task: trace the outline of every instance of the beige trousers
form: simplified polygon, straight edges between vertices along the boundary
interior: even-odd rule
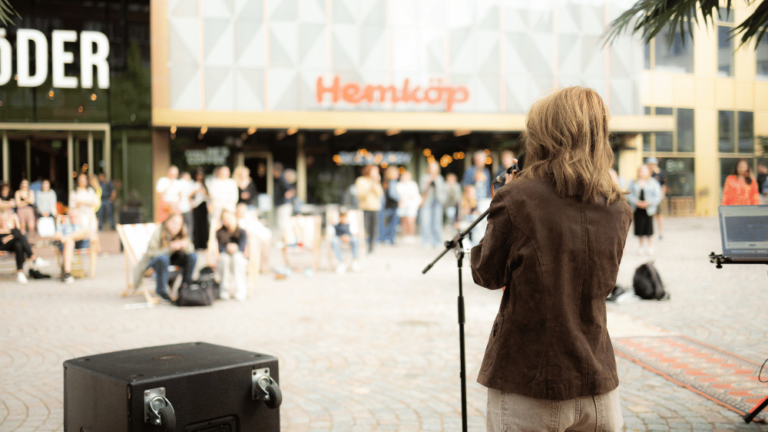
[[[585,397],[563,401],[536,399],[511,393],[506,393],[493,389],[488,389],[487,426],[487,432],[511,432],[515,431],[528,432],[540,431],[553,432],[607,432],[622,431],[623,425],[618,389],[602,395]]]

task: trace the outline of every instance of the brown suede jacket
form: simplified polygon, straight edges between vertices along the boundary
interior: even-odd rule
[[[581,202],[578,198],[561,198],[549,181],[518,179],[500,189],[491,203],[487,229],[483,241],[471,251],[472,276],[478,285],[491,289],[506,287],[489,339],[478,380],[486,387],[539,399],[564,400],[607,393],[619,385],[613,349],[608,333],[605,300],[614,287],[631,220],[631,209],[623,198],[610,206],[602,202],[591,204]]]

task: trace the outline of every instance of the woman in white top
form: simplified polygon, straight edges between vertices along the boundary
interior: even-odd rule
[[[36,194],[36,199],[35,206],[40,217],[55,217],[57,214],[57,196],[55,191],[51,189],[50,181],[45,179],[42,183],[42,190]]]
[[[223,210],[228,210],[235,213],[239,195],[239,190],[236,182],[230,176],[230,169],[226,166],[221,166],[216,172],[215,177],[210,183],[208,190],[210,198],[209,220],[219,219]]]
[[[100,203],[99,199],[96,195],[95,190],[88,185],[88,176],[84,173],[80,173],[77,177],[77,184],[75,189],[69,193],[69,209],[79,209],[80,221],[80,225],[87,229],[91,234],[90,238],[92,243],[98,243],[98,236],[96,235],[98,228],[97,221],[95,215],[95,210]]]
[[[398,215],[401,219],[402,232],[406,243],[415,243],[414,232],[415,234],[415,221],[422,199],[417,183],[413,180],[410,172],[406,171],[401,174],[401,178],[396,187],[400,197],[398,211]]]

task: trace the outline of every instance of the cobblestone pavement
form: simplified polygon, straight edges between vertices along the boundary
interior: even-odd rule
[[[311,277],[296,275],[280,282],[264,276],[248,302],[219,302],[211,308],[184,309],[163,305],[150,309],[125,309],[126,305],[140,301],[140,297],[118,298],[125,282],[124,263],[120,254],[99,259],[97,278],[80,280],[69,286],[52,280],[20,286],[6,277],[0,283],[0,431],[63,431],[62,361],[84,355],[179,342],[203,341],[276,355],[280,361],[283,393],[282,426],[285,431],[355,430],[460,431],[460,404],[455,261],[448,255],[426,276],[419,272],[439,251],[412,246],[380,246],[365,264],[366,273],[339,275],[323,270]],[[679,219],[665,221],[665,239],[656,245],[656,264],[673,298],[668,302],[643,302],[627,299],[609,306],[609,324],[613,336],[665,331],[680,333],[761,363],[768,355],[766,342],[768,293],[765,266],[734,266],[717,271],[705,258],[710,251],[721,251],[716,219]],[[626,360],[618,358],[624,418],[629,431],[699,430],[741,430],[768,431],[765,425],[744,425],[738,415]],[[467,354],[470,430],[484,430],[486,390],[475,381],[501,293],[477,288],[465,272]],[[618,282],[630,286],[633,269],[648,258],[639,256],[634,238],[630,238]]]

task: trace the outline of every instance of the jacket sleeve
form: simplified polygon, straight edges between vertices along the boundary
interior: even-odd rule
[[[731,176],[727,176],[723,189],[723,193],[721,203],[721,205],[726,206],[724,205],[729,205],[730,197],[732,193],[731,178]]]
[[[651,186],[650,191],[651,189],[651,196],[649,200],[649,205],[655,207],[660,204],[662,200],[661,187],[659,183],[654,179],[651,183],[650,181]]]
[[[750,204],[753,205],[760,205],[759,194],[756,180],[755,180],[751,182],[749,194],[750,194]]]
[[[635,182],[631,181],[628,187],[629,193],[626,197],[626,200],[633,210],[636,208],[637,200],[638,202],[638,197],[635,191]]]
[[[519,231],[512,222],[504,202],[505,190],[501,189],[492,202],[490,208],[487,228],[484,236],[480,243],[471,250],[471,267],[473,279],[477,285],[490,289],[504,288],[511,278],[511,268],[508,267],[509,257],[515,242],[519,235]]]
[[[170,254],[170,246],[163,248],[161,246],[162,233],[163,229],[162,224],[158,224],[158,226],[149,241],[146,253],[145,255],[151,257],[155,257],[162,254]]]

